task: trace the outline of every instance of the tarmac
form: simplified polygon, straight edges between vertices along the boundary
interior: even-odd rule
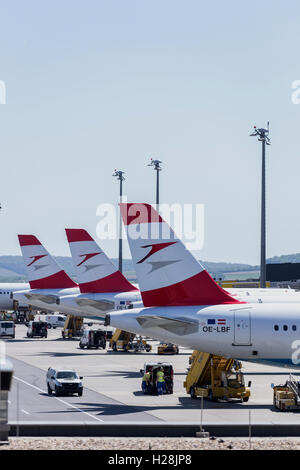
[[[27,338],[25,325],[16,325],[16,339],[5,339],[6,351],[14,366],[13,386],[9,396],[9,421],[15,434],[18,425],[27,425],[27,429],[43,423],[49,426],[77,426],[91,424],[94,428],[111,429],[107,435],[113,435],[113,429],[125,429],[127,424],[129,434],[134,433],[134,425],[149,426],[151,436],[151,429],[176,429],[175,434],[180,428],[188,430],[186,435],[193,434],[201,419],[201,401],[191,399],[184,389],[183,384],[186,374],[191,350],[180,348],[180,355],[160,356],[156,354],[158,342],[151,341],[153,350],[149,353],[125,353],[99,349],[83,350],[79,348],[79,340],[63,340],[61,334],[61,329],[49,330],[47,339]],[[269,435],[282,435],[275,432],[277,427],[281,425],[284,435],[300,435],[300,412],[280,412],[273,407],[273,396],[271,383],[277,384],[285,382],[290,369],[243,362],[243,370],[246,382],[252,381],[251,396],[248,403],[232,402],[211,402],[204,399],[203,426],[216,431],[221,426],[229,431],[233,426],[240,429],[240,435],[247,435],[250,419],[260,436],[263,427],[268,430]],[[174,370],[174,391],[173,395],[154,396],[144,395],[141,390],[141,370],[146,361],[172,362]],[[46,391],[46,370],[50,367],[74,369],[83,377],[84,392],[82,397],[74,396],[59,397],[49,396]],[[292,373],[300,378],[300,370],[295,369]],[[155,435],[160,435],[158,430]]]

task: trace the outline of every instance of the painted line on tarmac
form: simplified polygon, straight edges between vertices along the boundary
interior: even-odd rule
[[[55,399],[68,406],[69,407],[76,409],[76,410],[81,412],[98,421],[103,422],[105,422],[104,421],[85,411],[63,400],[57,397],[54,397]],[[15,379],[37,390],[43,393],[47,394],[47,392],[34,385],[31,384],[22,379],[15,376],[14,375],[14,379]]]

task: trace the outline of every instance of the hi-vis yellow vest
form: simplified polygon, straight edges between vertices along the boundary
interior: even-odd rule
[[[145,373],[142,380],[145,381],[149,381],[150,379],[150,373],[148,372],[146,373]]]
[[[160,382],[164,382],[164,373],[162,371],[158,371],[160,372],[157,372],[157,381]]]

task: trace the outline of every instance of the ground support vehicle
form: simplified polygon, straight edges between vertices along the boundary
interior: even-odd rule
[[[15,324],[12,320],[9,320],[5,321],[0,321],[0,338],[3,337],[8,337],[15,338]]]
[[[123,351],[128,352],[128,344],[132,342],[135,338],[135,334],[122,330],[118,329],[117,328],[111,339],[109,343],[109,345],[113,350],[114,351]]]
[[[41,321],[31,321],[28,323],[27,336],[29,338],[38,337],[42,337],[47,338],[47,322]]]
[[[243,373],[241,371],[242,363],[233,359],[198,351],[192,355],[193,359],[191,367],[187,374],[184,384],[187,393],[191,395],[191,398],[203,397],[211,400],[224,399],[222,400],[237,399],[246,402],[249,400],[251,382],[248,383],[248,387],[245,386]]]
[[[179,348],[177,345],[170,343],[161,342],[158,346],[157,349],[157,354],[160,355],[172,355],[179,354]]]
[[[51,315],[38,314],[36,315],[35,316],[35,320],[38,320],[47,322],[48,329],[60,327],[64,327],[66,320],[66,316],[62,315],[51,314]]]
[[[149,371],[150,374],[150,378],[146,388],[145,394],[156,395],[157,393],[157,389],[156,380],[157,372],[162,368],[164,373],[165,387],[165,394],[173,394],[173,377],[174,375],[173,366],[171,363],[163,362],[148,362],[144,364],[144,369],[141,369],[140,372],[142,376]]]
[[[71,315],[67,315],[64,326],[62,330],[62,337],[64,338],[68,338],[81,337],[83,333],[83,318],[78,316]]]
[[[106,347],[106,331],[100,329],[96,330],[90,329],[85,329],[80,339],[79,345],[81,349],[85,348],[86,347],[87,349],[94,348],[98,349],[100,347],[103,349],[107,348]]]
[[[284,385],[276,385],[272,384],[273,392],[273,403],[275,407],[281,411],[290,411],[300,409],[300,383],[291,373],[288,379]]]

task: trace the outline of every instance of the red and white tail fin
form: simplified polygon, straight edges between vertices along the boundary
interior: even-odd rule
[[[66,229],[66,233],[73,261],[76,268],[76,273],[81,293],[125,292],[137,290],[114,265],[89,234],[88,232],[82,229]]]
[[[169,226],[152,206],[148,204],[130,204],[120,203],[121,211],[124,224],[127,229],[127,236],[136,272],[144,306],[171,306],[194,305],[209,305],[231,303],[238,303],[238,301],[216,284],[209,274],[185,247]]]
[[[31,289],[58,289],[78,287],[77,285],[57,263],[36,237],[32,235],[18,235],[19,242],[26,268],[29,282]]]

